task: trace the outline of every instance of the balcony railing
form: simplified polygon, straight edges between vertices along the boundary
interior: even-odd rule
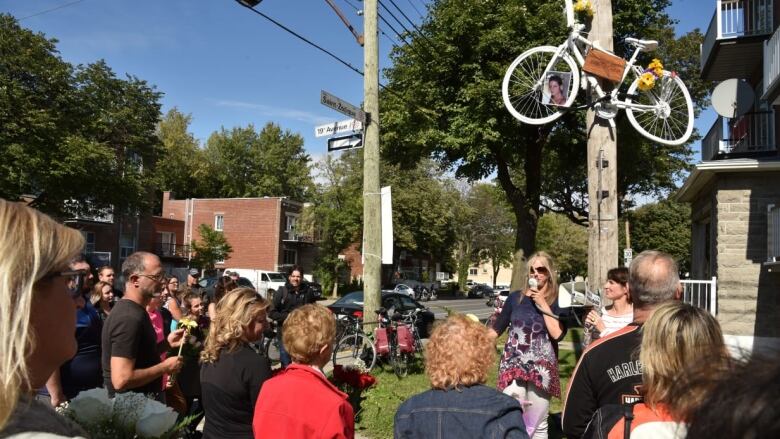
[[[190,246],[173,243],[154,243],[154,250],[155,254],[161,257],[180,258],[186,258],[189,256]]]
[[[764,43],[763,72],[764,74],[763,79],[764,87],[763,94],[765,95],[773,88],[774,88],[780,75],[780,26],[774,33],[771,38]]]
[[[283,241],[297,242],[312,243],[314,242],[314,238],[312,236],[300,234],[294,230],[288,230],[284,232]]]
[[[718,117],[712,127],[702,141],[701,149],[703,162],[716,159],[721,155],[746,154],[768,151],[773,151],[777,149],[774,139],[774,111],[760,111],[758,112],[748,113],[738,118],[732,119],[726,119],[722,117]]]
[[[701,68],[703,69],[717,40],[729,39],[770,34],[773,30],[772,25],[773,11],[772,6],[773,0],[717,0],[715,13],[710,23],[701,47]]]

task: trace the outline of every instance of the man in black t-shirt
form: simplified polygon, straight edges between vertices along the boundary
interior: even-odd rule
[[[626,327],[595,342],[583,353],[570,379],[562,415],[563,432],[569,437],[577,438],[581,437],[594,412],[599,408],[607,404],[618,404],[635,402],[641,399],[640,388],[642,381],[642,371],[639,359],[639,349],[642,339],[641,325],[650,317],[657,306],[669,300],[680,298],[682,290],[680,284],[677,264],[671,256],[665,253],[656,251],[643,251],[632,261],[629,273],[629,290],[634,308],[634,321]]]
[[[145,252],[136,252],[128,257],[122,265],[123,273],[126,280],[124,297],[115,305],[104,324],[102,338],[102,362],[104,382],[110,396],[118,392],[130,391],[160,395],[162,391],[162,374],[178,372],[182,365],[182,358],[177,356],[170,357],[161,362],[159,354],[166,351],[171,347],[178,347],[182,341],[183,330],[178,330],[170,333],[167,339],[157,344],[156,334],[145,308],[153,296],[161,294],[165,277],[158,256]]]

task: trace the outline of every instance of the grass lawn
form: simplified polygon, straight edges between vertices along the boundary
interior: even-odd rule
[[[365,436],[376,439],[393,437],[393,419],[398,406],[409,397],[429,389],[429,382],[424,373],[422,361],[414,368],[410,368],[409,375],[403,378],[397,378],[390,367],[380,365],[371,372],[377,377],[377,385],[363,394],[364,398],[361,405],[361,410],[356,420],[356,431]],[[572,344],[577,345],[581,337],[581,329],[574,329],[569,331],[561,346],[559,354],[559,368],[561,376],[561,387],[565,390],[570,376],[576,364],[577,353],[570,348]],[[497,378],[498,362],[495,366],[491,368],[486,385],[495,387]],[[559,415],[562,408],[562,400],[554,397],[551,402],[550,413]],[[564,437],[552,424],[548,434],[551,439]],[[506,338],[506,334],[497,340],[497,350],[501,351]]]

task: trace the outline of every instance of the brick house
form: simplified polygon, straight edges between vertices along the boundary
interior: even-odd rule
[[[235,268],[282,271],[294,264],[301,265],[306,274],[310,274],[317,254],[317,249],[313,244],[311,237],[303,236],[296,232],[296,224],[304,204],[284,197],[192,199],[175,199],[172,193],[166,191],[163,195],[163,218],[183,222],[183,244],[189,246],[193,240],[197,241],[201,239],[198,229],[201,224],[205,224],[216,230],[223,232],[228,242],[233,247],[233,252],[228,260],[217,264],[218,269]]]
[[[147,251],[158,255],[163,263],[163,267],[167,269],[187,266],[187,247],[183,245],[184,222],[182,221],[147,215],[127,216],[116,216],[112,214],[105,214],[100,216],[72,218],[64,221],[66,225],[81,231],[86,243],[84,251],[94,269],[104,265],[112,266],[117,272],[121,271],[121,265],[127,256],[136,251]],[[121,289],[121,285],[116,286]]]
[[[719,117],[702,141],[700,162],[693,169],[677,196],[679,200],[692,204],[692,276],[697,279],[717,277],[717,316],[729,344],[749,349],[780,345],[780,294],[780,164],[775,128],[780,120],[775,108],[780,102],[780,35],[779,25],[780,0],[719,0],[714,2],[716,10],[702,45],[701,56],[701,72],[703,79],[716,82],[731,78],[745,79],[755,90],[754,108],[742,117],[730,118]]]

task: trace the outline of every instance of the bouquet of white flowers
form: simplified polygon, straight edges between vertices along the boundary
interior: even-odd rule
[[[80,392],[74,399],[58,408],[59,412],[71,419],[87,431],[92,439],[124,439],[147,438],[175,438],[186,424],[187,419],[176,425],[177,413],[165,405],[142,394],[130,392],[117,394],[115,398],[109,398],[105,388],[96,388]]]

